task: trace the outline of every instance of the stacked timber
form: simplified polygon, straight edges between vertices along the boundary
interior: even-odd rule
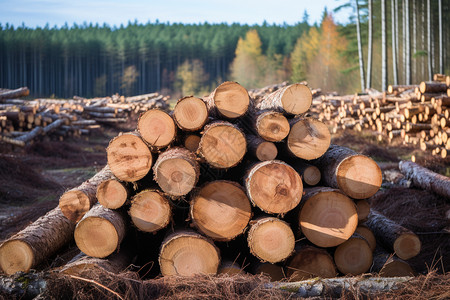
[[[0,141],[18,146],[24,146],[43,136],[50,136],[61,140],[67,137],[75,137],[86,136],[101,129],[105,125],[113,126],[122,123],[127,123],[141,113],[153,108],[158,108],[164,110],[168,109],[167,97],[154,93],[129,97],[114,95],[110,97],[87,99],[75,96],[74,99],[36,99],[32,100],[12,99],[28,95],[29,91],[26,87],[15,90],[0,90]]]
[[[284,85],[269,93],[261,93],[257,101],[252,98],[244,87],[235,82],[224,82],[204,99],[193,97],[184,97],[178,101],[172,113],[156,108],[144,111],[139,117],[135,131],[121,134],[111,140],[107,150],[107,166],[86,182],[65,192],[60,198],[58,210],[73,227],[69,229],[79,249],[102,265],[114,265],[103,262],[116,256],[126,239],[149,233],[153,233],[150,242],[157,245],[157,253],[149,253],[152,249],[141,249],[146,255],[140,259],[146,264],[151,256],[158,257],[159,270],[163,276],[226,273],[240,273],[242,268],[237,261],[239,256],[252,263],[249,269],[256,273],[269,272],[273,278],[280,279],[286,274],[294,280],[319,276],[332,277],[339,273],[357,275],[368,271],[371,265],[376,242],[374,237],[384,233],[372,224],[380,224],[370,213],[370,208],[366,200],[377,192],[381,185],[381,170],[373,160],[342,146],[330,145],[331,136],[327,126],[317,119],[305,116],[313,101],[311,90],[304,84]],[[0,247],[0,266],[6,274],[19,270],[27,271],[37,264],[24,264],[23,268],[9,268],[10,261],[20,261],[14,253],[14,236]],[[408,241],[402,250],[409,257],[417,252],[417,244],[411,253]],[[386,239],[388,247],[393,240],[390,234]],[[396,227],[393,237],[403,233]],[[47,222],[43,227],[53,228],[52,222]],[[360,224],[368,217],[368,227]],[[72,262],[63,270],[71,269]],[[398,251],[395,246],[390,251]]]

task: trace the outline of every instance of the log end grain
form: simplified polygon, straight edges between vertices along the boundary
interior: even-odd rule
[[[216,108],[218,112],[222,115],[227,118],[237,118],[243,115],[247,112],[250,102],[247,90],[244,87],[237,83],[228,81],[223,83],[217,87],[213,94],[213,101]]]
[[[312,101],[312,95],[311,91],[309,87],[303,84],[298,83],[289,86],[284,92],[281,99],[282,106],[286,112],[295,115],[305,113],[310,108]]]
[[[268,113],[263,113],[257,118],[256,123],[256,128],[259,135],[264,139],[268,141],[275,142],[281,141],[288,135],[290,130],[290,126],[288,121],[286,117],[281,113],[273,111],[266,112]]]
[[[230,261],[225,261],[227,262],[222,262],[222,263],[218,270],[217,274],[226,274],[230,276],[238,274],[242,274],[245,273],[239,265],[235,263]]]
[[[160,148],[168,146],[175,138],[176,132],[175,124],[171,116],[165,112],[161,110],[157,109],[152,109],[142,114],[139,118],[137,126],[139,132],[144,141],[145,141],[151,146],[156,148]]]
[[[330,146],[331,136],[327,126],[323,123],[314,119],[307,118],[297,120],[292,126],[287,141],[288,149],[296,156],[306,160],[310,160],[318,158],[324,154]]]
[[[205,124],[208,120],[208,112],[206,104],[202,99],[191,96],[182,98],[178,101],[173,111],[173,119],[180,129],[188,131],[196,131],[201,129]]]
[[[201,232],[215,240],[224,241],[228,241],[232,239],[243,232],[251,218],[251,206],[250,202],[241,186],[233,182],[220,180],[208,183],[204,186],[196,193],[192,196],[190,212],[193,223]]]
[[[120,180],[130,182],[136,181],[143,178],[150,171],[153,160],[150,150],[140,137],[133,134],[122,134],[111,141],[107,149],[107,161],[112,173]]]
[[[64,216],[68,219],[74,223],[76,223],[89,211],[91,207],[91,203],[90,199],[84,192],[77,190],[69,190],[62,195],[59,200],[59,206]]]
[[[184,140],[184,147],[190,151],[194,153],[198,150],[199,145],[200,141],[200,136],[192,134],[187,136],[186,136]]]
[[[382,268],[377,274],[381,277],[398,277],[411,276],[415,276],[415,272],[414,271],[409,264],[404,261],[400,260],[392,260],[392,259],[385,262]]]
[[[367,219],[367,218],[370,213],[370,206],[369,202],[365,199],[361,199],[361,200],[356,201],[357,212],[358,214],[358,219],[359,221],[363,221]]]
[[[376,246],[376,239],[373,233],[367,226],[363,225],[360,225],[356,228],[355,233],[356,233],[363,237],[369,245],[370,248],[372,252],[375,250]]]
[[[256,157],[261,161],[274,160],[278,154],[278,150],[274,143],[266,141],[261,143],[260,143],[256,149]]]
[[[355,276],[366,272],[370,269],[373,259],[372,255],[372,251],[369,246],[367,242],[363,239],[359,238],[351,238],[339,246],[338,246],[335,252],[334,257],[336,265],[340,272],[347,275],[351,275]]]
[[[155,232],[167,226],[171,217],[171,207],[168,200],[159,192],[150,190],[145,190],[134,196],[129,210],[129,214],[134,225],[140,230],[146,232]]]
[[[10,240],[2,244],[0,248],[0,268],[5,274],[10,275],[14,274],[19,271],[28,272],[34,264],[34,253],[30,246],[26,242],[19,240]]]
[[[407,260],[416,256],[420,253],[421,247],[421,242],[419,238],[416,234],[412,233],[405,233],[401,235],[395,240],[393,247],[395,252],[395,253],[398,257],[402,259]]]
[[[297,251],[296,252],[287,265],[287,269],[286,274],[290,281],[297,281],[306,280],[313,277],[330,278],[335,277],[337,274],[336,267],[330,254],[325,250],[314,247],[306,246]]]
[[[82,252],[89,256],[103,258],[113,253],[117,248],[120,242],[118,232],[112,223],[108,220],[98,217],[89,217],[87,218],[83,218],[77,225],[74,235],[77,246]]]
[[[96,196],[99,203],[103,206],[107,208],[114,209],[118,209],[124,205],[128,197],[128,192],[124,185],[118,181],[114,179],[110,179],[102,182],[97,189]]]
[[[282,267],[280,265],[276,264],[269,263],[265,262],[267,263],[259,263],[254,269],[254,274],[263,274],[269,276],[271,282],[272,281],[279,281],[284,279],[285,277],[284,271]]]
[[[321,174],[320,170],[316,166],[310,165],[303,171],[302,178],[305,183],[310,186],[314,186],[318,184],[320,182],[321,178]]]

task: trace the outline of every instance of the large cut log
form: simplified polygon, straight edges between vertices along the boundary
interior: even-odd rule
[[[167,150],[160,154],[153,167],[154,179],[164,192],[172,196],[182,196],[188,194],[197,183],[200,173],[200,168],[195,155],[187,149],[179,147],[175,147]]]
[[[135,195],[132,200],[130,208],[128,212],[134,225],[140,230],[144,232],[155,232],[165,227],[169,224],[172,213],[171,205],[169,204],[169,200],[160,192],[156,190],[144,190]]]
[[[338,246],[334,254],[334,259],[337,267],[340,272],[346,275],[350,275],[354,276],[359,275],[366,272],[370,269],[373,260],[372,251],[369,246],[368,242],[360,235],[355,233],[353,236],[343,243]]]
[[[317,120],[310,118],[297,118],[291,121],[291,129],[287,139],[287,146],[290,152],[297,157],[307,160],[315,159],[321,157],[326,152],[330,145],[331,140],[331,136],[327,126],[323,123]]]
[[[0,269],[9,276],[19,271],[27,272],[32,268],[36,266],[55,253],[62,247],[70,242],[73,238],[73,234],[75,225],[71,222],[62,214],[61,210],[57,207],[5,241],[0,247]]]
[[[290,281],[298,281],[316,277],[325,278],[331,278],[337,275],[336,267],[330,254],[325,250],[311,246],[303,245],[295,253],[289,261],[286,267],[286,274]]]
[[[199,234],[192,231],[177,231],[166,237],[161,246],[159,258],[159,263],[162,275],[167,276],[173,275],[192,276],[198,274],[216,274],[220,263],[220,253],[218,249],[211,240]]]
[[[6,137],[1,137],[1,140],[8,143],[18,146],[23,147],[29,142],[39,136],[42,132],[42,127],[38,126],[34,128],[34,129],[27,133],[22,135],[19,137],[14,139]]]
[[[210,166],[220,169],[227,169],[235,166],[242,160],[247,149],[247,144],[245,136],[240,129],[239,129],[234,125],[228,122],[222,121],[218,121],[206,125],[200,141],[198,150],[200,154]]]
[[[91,208],[97,201],[96,194],[98,186],[104,181],[112,178],[113,174],[109,168],[109,166],[105,166],[101,171],[97,173],[91,178],[82,183],[81,185],[70,190],[65,192],[59,199],[59,206],[63,214],[70,220],[76,224]]]
[[[378,191],[381,186],[382,180],[382,175],[381,170],[377,163],[370,158],[366,156],[359,154],[348,148],[336,145],[331,145],[324,155],[318,159],[311,162],[321,170],[322,179],[326,185],[334,188],[338,188],[351,198],[358,199],[363,199],[371,197]]]
[[[393,277],[414,276],[415,273],[409,264],[403,260],[397,257],[393,254],[388,253],[386,250],[380,247],[377,247],[374,253],[373,259],[373,263],[371,268],[371,272],[377,272],[379,276],[386,277]]]
[[[248,93],[246,89],[236,82],[227,81],[218,86],[209,96],[205,98],[208,107],[209,115],[217,118],[222,116],[226,118],[233,119],[237,118],[245,114],[249,107],[250,103],[250,99]]]
[[[251,253],[263,262],[277,263],[284,260],[293,253],[295,245],[295,237],[289,224],[277,218],[271,217],[262,217],[253,221],[249,231],[247,241]]]
[[[370,248],[372,252],[375,250],[376,246],[376,239],[373,233],[366,225],[362,224],[361,224],[356,228],[355,233],[358,234],[364,238],[369,245]]]
[[[150,171],[153,160],[150,150],[137,132],[129,132],[131,133],[122,134],[112,139],[106,151],[108,164],[113,174],[120,180],[130,182],[136,181],[143,178]]]
[[[447,87],[446,83],[436,82],[421,82],[419,88],[421,93],[444,93],[447,91]]]
[[[124,270],[131,262],[130,254],[122,249],[117,253],[115,253],[106,258],[102,258],[90,257],[85,254],[81,252],[65,265],[62,268],[60,272],[65,274],[72,275],[80,275],[85,272],[94,271],[99,268],[109,272],[117,274]]]
[[[218,180],[206,184],[193,194],[191,198],[190,210],[190,214],[193,224],[199,231],[215,240],[222,241],[228,241],[234,238],[238,235],[242,233],[247,226],[252,215],[250,202],[243,188],[238,184],[234,182],[222,180]]]
[[[385,248],[395,252],[396,255],[402,259],[406,260],[414,257],[420,253],[421,249],[421,242],[418,236],[411,231],[389,219],[375,210],[372,209],[366,224],[374,234],[376,238]]]
[[[178,101],[173,111],[173,119],[180,129],[187,131],[197,131],[201,129],[205,125],[208,120],[208,112],[206,104],[202,99],[191,96],[187,96],[189,97],[184,97],[179,100]]]
[[[252,203],[257,206],[262,210],[268,213],[282,214],[286,213],[294,208],[299,204],[302,197],[303,185],[300,177],[296,171],[290,166],[282,161],[273,160],[258,163],[250,168],[245,178],[245,185],[248,196]]]
[[[105,180],[98,185],[96,193],[96,197],[99,203],[103,206],[107,208],[113,209],[117,209],[123,206],[127,200],[129,195],[129,192],[125,184],[117,179],[113,174],[112,177],[113,178]]]
[[[289,123],[287,119],[282,113],[270,110],[261,111],[257,110],[253,110],[249,117],[251,119],[252,125],[258,134],[260,136],[267,141],[276,142],[282,141],[289,133],[290,129]]]
[[[338,190],[325,187],[306,188],[303,198],[303,206],[299,214],[299,223],[302,232],[310,242],[320,247],[333,247],[343,243],[353,235],[358,223],[358,218],[354,202]]]
[[[407,179],[412,181],[415,186],[435,193],[450,200],[450,178],[440,174],[436,173],[413,162],[409,161],[399,161],[399,167],[400,171],[405,175]]]
[[[126,222],[124,217],[120,212],[109,209],[97,204],[80,220],[75,229],[74,236],[76,244],[81,251],[86,254],[93,257],[103,258],[108,256],[114,252],[119,246],[126,234]]]
[[[401,93],[407,90],[413,90],[417,87],[419,87],[416,85],[389,85],[388,88],[388,93],[391,94],[395,92]]]
[[[320,171],[316,166],[312,165],[300,160],[295,160],[291,159],[293,160],[289,160],[290,165],[298,172],[302,179],[304,184],[308,185],[309,186],[313,186],[317,185],[320,181],[321,177],[321,173]]]
[[[165,112],[161,110],[157,109],[152,109],[147,111],[140,116],[138,121],[137,128],[143,140],[147,143],[152,147],[156,149],[162,148],[167,146],[175,139],[176,133],[176,127],[174,122],[171,116]]]
[[[28,96],[29,94],[29,89],[26,87],[23,87],[13,90],[4,91],[0,92],[0,100],[6,99],[19,98],[17,97]]]
[[[297,83],[279,89],[261,99],[259,103],[256,106],[257,109],[264,110],[274,110],[291,114],[295,115],[305,113],[310,108],[312,101],[312,94],[310,89],[306,85]]]
[[[250,153],[256,158],[260,161],[273,160],[275,159],[278,153],[278,150],[274,143],[267,141],[262,138],[258,136],[252,135],[247,135],[246,138],[247,138],[248,148]]]

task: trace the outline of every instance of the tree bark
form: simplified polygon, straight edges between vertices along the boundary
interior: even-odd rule
[[[402,173],[406,176],[406,178],[412,181],[413,185],[426,190],[431,191],[449,200],[450,200],[450,178],[434,172],[417,164],[413,162],[407,161],[401,161],[399,164],[399,168]]]
[[[376,162],[366,156],[359,154],[348,148],[335,145],[331,145],[325,154],[320,158],[310,162],[321,170],[322,179],[326,185],[334,188],[338,188],[348,196],[355,199],[365,199],[371,197],[378,191],[381,186],[382,180],[382,174],[380,169]]]
[[[21,231],[17,233],[3,243],[0,247],[0,267],[8,276],[19,271],[27,272],[32,268],[36,266],[55,253],[62,247],[70,242],[73,238],[73,234],[75,225],[63,215],[59,207],[56,207],[45,215],[41,217]]]
[[[172,143],[175,138],[176,134],[176,126],[171,116],[165,112],[161,110],[157,109],[151,109],[140,115],[137,126],[139,133],[143,140],[151,147],[155,149],[159,149],[167,146]]]
[[[126,234],[126,227],[127,223],[124,217],[120,212],[109,209],[97,204],[80,220],[75,229],[74,235],[75,241],[79,249],[84,253],[89,256],[100,258],[107,257],[119,248],[119,246]]]
[[[341,244],[351,237],[356,229],[358,222],[356,207],[353,201],[339,191],[335,189],[324,187],[305,188],[305,194],[303,197],[303,205],[298,217],[302,232],[310,242],[320,247],[333,247]]]
[[[236,82],[227,81],[218,86],[205,100],[210,116],[217,118],[224,117],[230,119],[234,119],[242,116],[246,113],[249,108],[250,104],[250,99],[247,90],[238,83]]]
[[[301,247],[290,259],[286,268],[286,274],[290,282],[304,280],[315,277],[326,278],[331,278],[336,277],[337,271],[333,259],[325,249],[318,248],[306,245]]]
[[[203,128],[203,126],[207,123],[208,119],[208,110],[206,104],[202,99],[191,96],[184,97],[179,99],[173,111],[173,118],[175,122],[181,130],[190,131],[197,131]]]
[[[251,253],[263,262],[276,263],[284,260],[293,253],[295,244],[295,237],[288,223],[273,217],[263,217],[253,221],[249,231],[247,241]]]
[[[303,84],[297,83],[279,89],[268,95],[262,98],[256,105],[256,109],[263,110],[272,110],[276,111],[295,115],[300,114],[307,112],[310,107],[312,103],[312,94],[310,88]]]
[[[193,224],[199,231],[215,240],[222,241],[229,241],[242,234],[247,225],[250,220],[252,213],[250,202],[243,188],[238,184],[232,181],[218,180],[206,184],[192,194],[190,206],[190,214]]]
[[[197,182],[200,174],[200,168],[195,155],[187,149],[179,147],[175,147],[167,150],[160,154],[153,167],[154,179],[165,193],[176,197],[186,195],[193,189]]]
[[[140,230],[144,232],[155,232],[164,228],[169,224],[172,214],[172,209],[168,199],[160,191],[154,190],[144,190],[135,195],[131,201],[131,205],[128,212],[134,225]]]
[[[396,253],[399,258],[407,260],[414,257],[420,253],[421,247],[421,242],[416,234],[391,220],[374,210],[372,210],[366,223],[366,224],[374,234],[377,240],[386,248]]]

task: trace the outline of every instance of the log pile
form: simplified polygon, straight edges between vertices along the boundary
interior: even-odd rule
[[[433,154],[445,158],[450,148],[450,86],[450,77],[439,74],[435,74],[433,82],[422,82],[417,85],[390,85],[387,91],[382,93],[374,90],[368,90],[366,94],[338,96],[334,95],[322,95],[313,99],[313,107],[311,111],[315,117],[333,127],[332,132],[345,129],[353,129],[358,131],[371,130],[377,137],[379,141],[385,140],[390,143],[395,140],[405,144],[414,145],[424,151],[429,151]]]
[[[149,253],[151,249],[143,251],[150,256],[157,256],[161,274],[165,276],[174,275],[214,274],[218,272],[237,273],[244,263],[251,262],[247,270],[258,270],[252,272],[270,272],[277,279],[283,274],[289,274],[291,281],[314,277],[333,277],[337,274],[356,275],[369,271],[375,247],[375,236],[381,239],[386,235],[385,251],[397,251],[408,254],[402,259],[408,259],[420,250],[420,244],[415,243],[414,234],[392,222],[393,232],[389,232],[382,226],[386,220],[371,215],[366,199],[374,195],[381,186],[382,178],[381,170],[373,160],[342,146],[330,145],[331,137],[328,128],[319,120],[306,116],[313,99],[311,90],[304,84],[285,85],[273,88],[255,101],[244,87],[234,82],[225,82],[219,86],[205,99],[190,97],[179,99],[171,115],[159,109],[150,109],[141,114],[135,131],[122,134],[112,139],[107,149],[107,166],[87,181],[61,195],[57,216],[75,224],[72,230],[76,245],[85,254],[95,258],[108,260],[122,248],[121,243],[134,231],[153,233],[158,253]],[[0,247],[0,268],[7,274],[36,267],[37,262],[21,263],[37,248],[22,237],[24,232],[13,236]],[[60,221],[48,222],[38,219],[40,228],[33,227],[32,235],[49,236]],[[31,250],[15,251],[15,240],[23,241]],[[61,245],[48,242],[46,246],[56,253]],[[238,256],[247,258],[242,264],[236,263]],[[159,241],[155,233],[166,235]],[[367,228],[361,225],[368,216]],[[197,137],[188,143],[189,137]]]
[[[22,96],[26,96],[30,93],[26,87],[15,90],[0,90],[0,141],[18,146],[24,146],[39,137],[46,136],[51,136],[61,140],[67,137],[78,137],[88,135],[99,130],[105,125],[112,125],[129,122],[136,115],[153,108],[168,109],[168,97],[154,93],[130,97],[115,95],[110,97],[87,99],[75,96],[74,99],[36,99],[32,100],[14,99]]]

